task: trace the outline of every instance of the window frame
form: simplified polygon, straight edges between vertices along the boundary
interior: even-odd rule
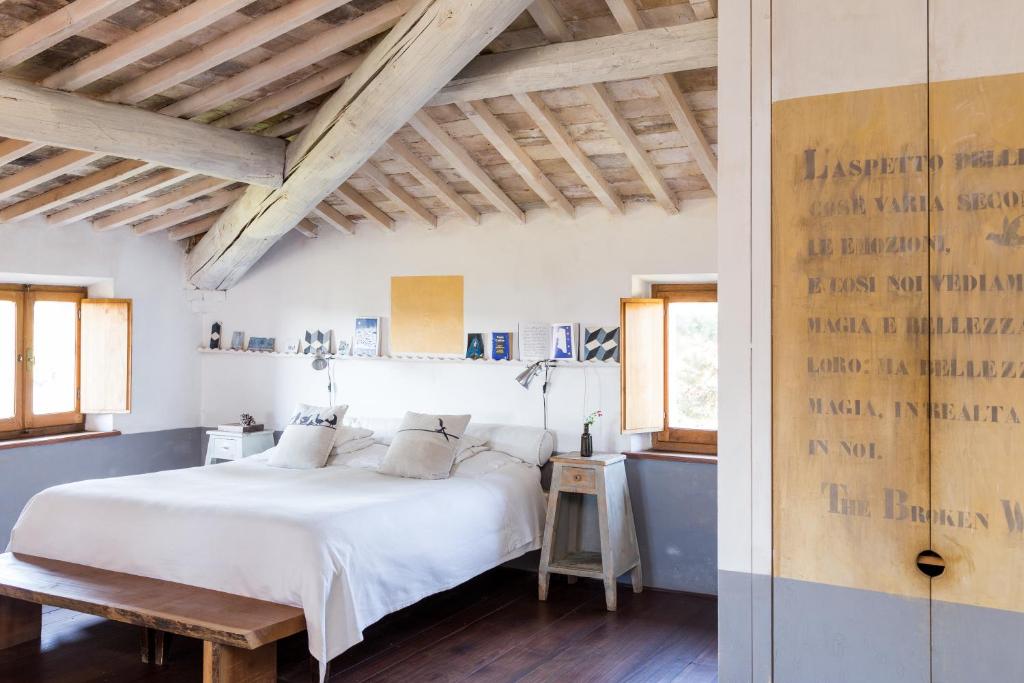
[[[15,418],[0,420],[0,441],[37,436],[45,436],[83,431],[85,420],[80,404],[81,362],[81,301],[87,297],[87,290],[83,287],[11,284],[0,284],[0,298],[15,301],[17,306],[15,351],[16,355],[15,390]],[[74,410],[61,413],[36,415],[31,411],[33,385],[31,355],[33,344],[34,303],[38,301],[59,301],[75,303],[75,389]]]
[[[669,424],[669,380],[670,364],[669,360],[670,346],[669,307],[670,303],[693,302],[718,302],[717,283],[676,283],[672,284],[651,284],[651,298],[662,299],[664,303],[664,373],[663,382],[665,395],[664,399],[665,413],[663,431],[652,433],[652,450],[717,456],[717,430],[705,430],[678,428],[672,428]]]

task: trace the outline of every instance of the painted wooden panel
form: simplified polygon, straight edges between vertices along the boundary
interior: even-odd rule
[[[936,249],[928,234],[927,86],[923,84],[790,99],[773,104],[773,412],[774,572],[776,576],[915,597],[928,597],[928,579],[916,569],[915,556],[929,546],[929,524],[894,519],[897,502],[929,505],[928,377],[919,373],[920,360],[928,358],[928,335],[914,333],[914,326],[928,315],[927,275],[930,252]]]
[[[462,276],[410,276],[412,277],[391,277],[391,352],[396,353],[427,353],[460,354],[465,351],[464,322],[464,282]]]
[[[128,299],[84,299],[81,303],[81,409],[83,413],[128,413],[131,408],[132,333],[132,301]]]
[[[1020,95],[1024,90],[1024,73],[931,83],[930,90],[932,152],[943,164],[932,180],[931,238],[945,246],[934,254],[930,283],[931,314],[930,331],[932,359],[925,370],[931,375],[932,456],[932,502],[929,514],[934,549],[946,560],[947,570],[933,585],[933,599],[1024,612],[1024,506],[1024,356],[1021,352],[1024,325],[1024,117],[1020,113]]]

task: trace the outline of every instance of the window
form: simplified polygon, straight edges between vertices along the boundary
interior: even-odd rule
[[[715,454],[717,449],[717,288],[714,284],[653,285],[651,298],[623,299],[621,303],[621,342],[620,346],[622,391],[621,412],[623,433],[651,433],[653,449],[702,454]]]
[[[718,350],[717,335],[718,319],[717,286],[712,284],[653,285],[652,296],[663,300],[665,333],[664,361],[665,429],[653,435],[653,446],[657,449],[712,454],[717,453],[718,388]]]
[[[0,439],[20,438],[80,431],[84,428],[84,413],[128,412],[130,388],[130,300],[87,299],[83,288],[12,285],[0,285]]]

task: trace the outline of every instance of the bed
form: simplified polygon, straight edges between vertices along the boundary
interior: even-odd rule
[[[269,467],[261,456],[220,465],[74,483],[44,490],[27,504],[11,534],[10,551],[222,591],[302,608],[306,618],[310,652],[322,665],[362,640],[362,630],[382,617],[434,593],[451,588],[487,570],[541,546],[545,504],[538,467],[495,451],[484,451],[456,466],[450,479],[431,481],[386,476],[373,471],[387,447],[377,444],[317,470],[293,470]]]

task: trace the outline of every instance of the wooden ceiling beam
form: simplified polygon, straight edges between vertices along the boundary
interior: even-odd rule
[[[192,176],[182,171],[167,169],[159,172],[69,208],[47,215],[47,223],[51,225],[65,225],[78,220],[83,220],[103,211],[115,208],[140,196],[158,191],[183,181]],[[96,174],[85,177],[92,179]]]
[[[212,193],[225,187],[233,182],[214,178],[202,178],[188,183],[176,189],[154,198],[136,204],[110,215],[92,221],[93,228],[98,231],[108,230],[135,222],[166,209],[170,209],[196,198]]]
[[[46,145],[15,139],[6,139],[0,145],[0,166],[6,165],[33,152],[43,148]]]
[[[462,177],[476,188],[494,207],[521,222],[525,222],[525,213],[495,182],[487,173],[470,155],[468,151],[446,133],[441,126],[424,111],[418,111],[409,122],[410,126],[445,158]]]
[[[0,200],[6,199],[39,184],[44,183],[65,174],[74,169],[100,159],[106,155],[91,152],[74,150],[61,153],[48,159],[41,161],[13,174],[0,179]]]
[[[652,81],[676,126],[684,138],[694,158],[708,182],[713,192],[717,193],[717,159],[678,83],[671,75],[662,74],[653,77]],[[633,0],[607,0],[608,5],[623,31],[636,32],[643,30],[644,22]],[[711,0],[704,8],[712,10],[712,17],[717,11],[717,0]],[[716,20],[707,17],[703,23]],[[693,6],[696,13],[698,6]]]
[[[205,233],[215,224],[216,220],[220,217],[221,213],[215,213],[208,216],[186,223],[179,225],[168,230],[166,234],[168,238],[173,241],[179,241],[191,237]]]
[[[643,78],[661,74],[713,67],[717,66],[717,18],[681,25],[543,46],[480,56],[474,60],[434,97],[426,105],[433,106],[512,95],[516,93],[549,90],[609,81]]]
[[[137,0],[77,0],[29,25],[0,41],[0,71],[5,71],[23,62],[96,23],[100,22],[134,3]]]
[[[467,103],[459,103],[459,107],[467,117],[509,163],[528,185],[549,207],[570,217],[575,215],[575,207],[540,169],[532,158],[516,141],[508,129],[481,100]]]
[[[154,168],[154,165],[134,160],[126,160],[114,164],[87,176],[81,177],[48,191],[0,209],[0,222],[15,222],[48,211],[57,206],[74,201],[85,196],[130,179]]]
[[[246,70],[161,109],[161,113],[168,115],[191,117],[213,109],[222,104],[239,98],[290,74],[335,55],[391,28],[416,0],[394,0],[387,4],[350,21],[325,31]]]
[[[437,226],[437,218],[413,197],[406,192],[393,178],[384,173],[371,162],[367,162],[364,166],[360,168],[359,173],[374,182],[383,193],[396,203],[413,219],[422,222],[432,229]]]
[[[103,99],[128,104],[136,104],[171,87],[286,33],[319,16],[346,4],[351,0],[295,0],[207,43],[199,46],[176,58],[172,59],[107,93]]]
[[[212,122],[214,127],[234,129],[244,129],[326,93],[335,91],[347,77],[351,75],[362,61],[361,57],[352,57],[342,63],[319,72],[305,79],[256,101]]]
[[[274,137],[288,137],[300,131],[304,128],[312,121],[316,114],[317,108],[314,108],[292,116],[285,120],[261,131],[261,134]]]
[[[396,158],[400,160],[408,166],[412,175],[418,179],[423,185],[432,191],[451,208],[475,224],[479,223],[480,213],[461,195],[424,161],[395,136],[390,139],[386,146]]]
[[[321,108],[315,118],[289,146],[284,185],[274,190],[251,187],[222,217],[187,256],[186,267],[190,283],[204,289],[230,289],[286,231],[295,226],[316,204],[362,167],[381,146],[434,95],[524,11],[530,0],[467,2],[463,0],[420,0],[369,53],[363,64]]]
[[[591,105],[603,119],[610,133],[623,149],[627,157],[660,206],[668,213],[675,214],[679,211],[676,199],[672,190],[635,133],[630,123],[619,111],[614,100],[608,90],[602,85],[588,85],[581,88]]]
[[[565,42],[572,41],[573,37],[566,24],[551,0],[535,0],[528,10],[529,13],[546,37],[553,42]],[[557,41],[552,41],[551,36],[556,34],[560,36]]]
[[[41,86],[66,90],[78,90],[126,66],[158,51],[222,19],[249,4],[255,0],[197,0],[191,4],[86,57],[40,81]]]
[[[314,207],[312,213],[332,227],[344,234],[351,235],[355,235],[355,224],[333,206],[324,201],[322,201]]]
[[[584,153],[552,111],[546,105],[537,93],[522,93],[514,96],[517,101],[534,121],[556,149],[565,159],[584,183],[604,206],[614,213],[621,214],[624,210],[622,200],[591,159]]]
[[[4,103],[0,110],[0,130],[12,137],[55,146],[157,163],[174,168],[270,187],[279,186],[283,180],[285,144],[277,139],[245,134],[169,117],[133,107],[103,102],[14,80],[0,78],[0,98]]]
[[[237,188],[237,189],[214,192],[207,197],[139,223],[131,228],[136,235],[145,235],[171,228],[184,222],[222,209],[229,205],[239,197],[245,188]]]
[[[394,220],[384,212],[377,207],[367,198],[350,185],[346,183],[338,187],[335,192],[336,195],[344,200],[369,220],[376,224],[387,232],[394,230]]]
[[[318,235],[318,226],[308,218],[303,218],[293,228],[295,231],[308,238],[316,238]]]

